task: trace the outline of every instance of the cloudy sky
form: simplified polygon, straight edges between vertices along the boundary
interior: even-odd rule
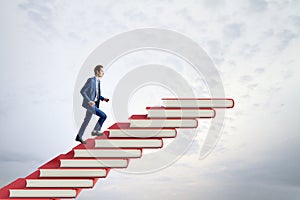
[[[133,174],[120,171],[112,171],[107,178],[99,181],[94,189],[83,191],[77,199],[82,200],[99,198],[114,199],[221,199],[298,199],[300,195],[300,160],[299,111],[300,61],[299,57],[300,47],[300,0],[266,0],[232,1],[226,0],[162,1],[78,1],[65,1],[1,0],[0,5],[0,99],[1,155],[0,187],[4,186],[17,178],[26,176],[48,160],[57,155],[68,151],[77,144],[74,140],[79,125],[74,118],[73,97],[76,83],[84,62],[97,47],[115,35],[131,30],[151,27],[175,31],[189,37],[205,50],[214,63],[220,74],[226,97],[234,98],[236,103],[234,109],[227,110],[221,138],[211,153],[203,159],[199,159],[199,153],[207,134],[211,121],[199,121],[200,126],[189,149],[175,162],[162,169],[152,173]],[[189,65],[173,55],[163,52],[146,50],[142,52],[134,52],[117,61],[106,71],[103,80],[103,95],[113,99],[109,104],[102,104],[102,109],[110,116],[105,123],[105,129],[113,124],[117,118],[112,110],[114,92],[121,79],[132,70],[147,64],[160,64],[180,73],[195,93],[205,97],[209,96],[209,89],[205,84],[205,77],[197,76]],[[135,113],[144,113],[144,106],[160,104],[160,98],[173,95],[166,85],[162,86],[153,83],[136,89],[131,94],[127,104],[128,115]],[[189,131],[182,131],[180,138],[188,138]],[[144,159],[131,162],[133,166]]]

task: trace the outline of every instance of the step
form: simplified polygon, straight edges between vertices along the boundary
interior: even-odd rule
[[[12,198],[75,198],[77,194],[75,189],[10,189],[9,192],[9,197]]]
[[[78,178],[83,177],[81,178],[88,177],[94,177],[92,178],[99,177],[106,177],[107,175],[107,173],[105,169],[40,169],[40,177],[43,178],[58,178],[63,177]]]
[[[74,149],[74,158],[117,158],[140,158],[142,155],[142,153],[140,149]],[[97,140],[96,143],[97,145]]]
[[[94,184],[93,180],[91,179],[26,179],[26,188],[68,188],[92,188]]]
[[[162,98],[163,104],[163,106],[167,107],[186,108],[233,108],[234,106],[234,100],[229,98]]]
[[[116,123],[107,129],[109,129],[109,137],[112,138],[172,138],[176,137],[177,133],[176,129],[174,128],[138,128],[130,127],[130,123]]]
[[[146,108],[148,112],[147,117],[150,118],[211,118],[215,117],[215,110],[210,108],[176,108],[158,107],[146,107]]]
[[[60,198],[1,198],[1,200],[63,200]]]
[[[65,168],[126,168],[128,165],[128,160],[124,159],[61,159],[60,162],[60,167]]]
[[[196,128],[198,124],[197,120],[193,118],[147,118],[147,115],[133,115],[129,118],[130,120],[130,126],[133,127],[154,127],[159,128],[159,127],[178,128]]]
[[[160,139],[111,139],[107,140],[103,139],[96,139],[95,142],[95,148],[161,148],[163,145],[163,141]]]

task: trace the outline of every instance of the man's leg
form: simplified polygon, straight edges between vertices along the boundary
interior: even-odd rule
[[[87,109],[85,117],[83,122],[81,126],[77,135],[77,137],[79,137],[81,139],[88,124],[92,117],[93,112],[91,108],[91,110]]]
[[[105,120],[106,120],[107,116],[105,113],[98,108],[97,107],[95,108],[96,114],[96,115],[100,117],[94,128],[94,130],[100,131]]]

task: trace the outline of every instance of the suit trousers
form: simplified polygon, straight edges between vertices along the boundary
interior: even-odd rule
[[[105,113],[99,109],[99,101],[97,101],[93,107],[91,106],[87,108],[86,114],[83,122],[80,128],[78,133],[78,137],[82,138],[82,137],[87,126],[92,117],[93,114],[95,114],[100,117],[94,128],[94,130],[101,130],[103,124],[107,117]]]

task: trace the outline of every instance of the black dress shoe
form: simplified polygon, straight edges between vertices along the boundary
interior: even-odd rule
[[[93,136],[102,136],[103,134],[103,133],[97,130],[93,130],[91,134]]]
[[[81,142],[81,144],[85,144],[87,143],[83,140],[81,139],[83,138],[81,138],[77,135],[75,140]]]

